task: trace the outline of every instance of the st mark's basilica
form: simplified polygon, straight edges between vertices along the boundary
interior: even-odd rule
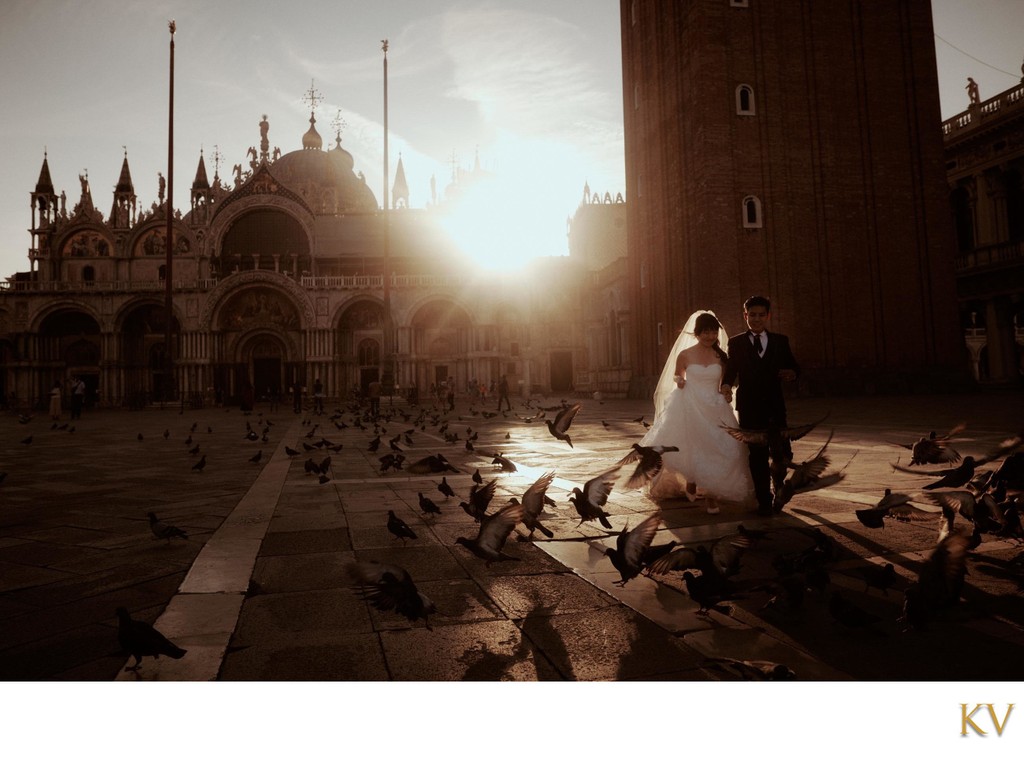
[[[400,158],[393,177],[391,209],[384,211],[338,135],[326,150],[313,113],[299,150],[270,149],[268,117],[259,122],[260,141],[226,181],[216,168],[211,182],[202,153],[191,185],[189,209],[173,211],[172,314],[173,377],[168,381],[165,356],[166,198],[161,176],[158,199],[145,209],[137,197],[126,152],[108,214],[104,215],[84,173],[77,202],[54,187],[46,155],[32,196],[30,271],[14,275],[0,299],[0,385],[5,401],[20,407],[36,406],[53,385],[80,376],[88,387],[88,403],[133,407],[167,399],[195,406],[285,395],[295,384],[310,392],[318,379],[330,399],[346,398],[379,379],[397,394],[425,395],[432,388],[491,388],[505,375],[514,393],[624,390],[629,376],[589,370],[586,351],[622,364],[625,325],[596,303],[624,302],[625,212],[623,198],[586,192],[569,226],[588,226],[575,255],[538,259],[523,272],[482,272],[458,250],[439,222],[446,206],[430,179],[435,202],[425,209],[408,208],[408,181]],[[481,171],[478,158],[473,170],[455,170],[446,197],[470,187]],[[390,311],[394,348],[389,350],[385,326]]]

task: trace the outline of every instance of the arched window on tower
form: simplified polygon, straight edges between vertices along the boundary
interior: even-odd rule
[[[94,267],[90,266],[85,266],[82,270],[82,281],[88,285],[90,285],[95,282],[95,271]]]
[[[160,265],[158,273],[159,280],[164,281],[166,278],[166,265]]]
[[[761,206],[760,200],[755,196],[746,196],[742,202],[742,215],[744,228],[761,228],[763,224]]]
[[[737,87],[735,92],[736,108],[737,115],[755,115],[754,93],[752,87],[746,84],[742,84]]]

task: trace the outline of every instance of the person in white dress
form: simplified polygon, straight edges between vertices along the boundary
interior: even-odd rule
[[[698,487],[703,491],[709,514],[718,514],[720,501],[749,505],[754,497],[746,446],[727,433],[722,426],[738,427],[737,417],[728,397],[719,392],[727,356],[721,346],[727,343],[727,334],[712,311],[699,311],[691,315],[671,351],[655,392],[655,419],[649,431],[641,441],[642,445],[677,446],[679,451],[663,453],[664,468],[648,489],[650,497],[657,499],[686,497],[693,500]]]

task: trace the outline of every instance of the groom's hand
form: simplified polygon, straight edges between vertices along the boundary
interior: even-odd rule
[[[720,393],[724,396],[727,401],[731,403],[733,394],[733,390],[731,386],[727,385],[722,385],[720,388]]]
[[[778,374],[779,378],[785,381],[790,381],[795,380],[797,375],[795,371],[791,369],[780,369]]]

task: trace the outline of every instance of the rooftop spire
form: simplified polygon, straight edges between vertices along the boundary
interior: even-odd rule
[[[320,150],[323,144],[323,140],[315,128],[315,110],[318,104],[324,99],[321,93],[314,88],[314,80],[311,80],[311,84],[310,88],[304,95],[303,100],[308,101],[311,110],[310,123],[310,128],[302,137],[303,149],[313,149]]]
[[[126,148],[124,148],[124,156],[119,178],[115,189],[115,193],[124,193],[133,194],[134,190],[129,167]]]
[[[392,190],[392,207],[400,207],[399,200],[404,200],[404,206],[407,208],[409,204],[409,190],[405,174],[402,158],[400,153],[395,179]]]
[[[55,193],[48,165],[47,153],[44,148],[44,158],[35,190],[36,193],[53,195]]]
[[[203,153],[202,148],[195,177],[192,187],[193,190],[200,190],[209,189],[210,185],[207,177]]]

